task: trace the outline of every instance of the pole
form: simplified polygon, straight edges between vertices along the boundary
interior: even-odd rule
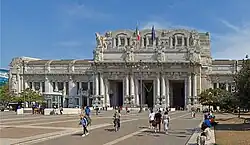
[[[22,79],[22,83],[23,87],[22,92],[24,92],[25,88],[24,76],[25,68],[25,63],[23,59],[22,62],[22,75],[23,75]],[[25,98],[25,93],[24,96],[24,107],[26,107]]]

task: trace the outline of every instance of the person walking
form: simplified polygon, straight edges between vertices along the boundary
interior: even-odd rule
[[[158,129],[159,133],[161,129],[161,124],[162,116],[160,108],[156,114],[155,113],[154,119],[156,126],[155,131],[156,133],[156,129],[158,125]]]
[[[149,128],[152,129],[153,129],[153,125],[155,114],[153,111],[153,109],[151,109],[149,115]]]
[[[169,126],[170,118],[168,114],[168,111],[165,111],[163,117],[162,121],[164,128],[165,134],[169,134],[168,133]]]
[[[83,128],[83,133],[82,137],[84,137],[89,134],[89,132],[87,128],[88,124],[88,121],[86,116],[82,116],[81,118],[81,122],[80,122]]]

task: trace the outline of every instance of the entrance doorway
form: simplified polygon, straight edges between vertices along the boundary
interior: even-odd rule
[[[109,87],[110,104],[111,107],[115,107],[122,106],[123,104],[123,83],[124,82],[115,80],[111,80],[109,81],[110,87],[109,85],[110,89]]]
[[[152,108],[154,105],[154,94],[153,89],[154,91],[153,85],[153,81],[151,80],[144,80],[142,81],[143,85],[143,93],[142,91],[143,96],[142,99],[143,97],[142,101],[144,105],[147,105],[147,107]]]
[[[178,110],[185,107],[185,84],[184,80],[171,80],[170,83],[170,103],[172,108],[176,108]]]

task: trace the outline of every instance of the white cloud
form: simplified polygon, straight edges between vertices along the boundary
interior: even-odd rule
[[[227,33],[221,34],[215,34],[214,38],[213,39],[212,44],[213,50],[216,52],[213,52],[213,57],[223,59],[241,59],[245,57],[247,55],[245,54],[250,54],[250,23],[246,23],[239,26],[234,25],[227,21],[223,20],[221,20],[222,24],[226,27],[230,29],[229,30]]]
[[[82,43],[77,41],[61,41],[63,42],[59,42],[55,44],[56,46],[65,47],[77,47],[82,45]]]
[[[234,25],[229,22],[225,20],[220,20],[221,24],[222,24],[229,29],[226,33],[221,33],[211,32],[211,43],[212,57],[218,59],[240,59],[245,58],[246,54],[250,55],[250,23],[246,23],[239,26]],[[156,29],[166,29],[177,28],[190,29],[194,29],[200,32],[210,32],[199,28],[196,28],[188,26],[176,25],[174,24],[160,19],[160,20],[155,21],[151,21],[144,23],[142,23],[142,25],[141,29],[150,29],[154,25]]]

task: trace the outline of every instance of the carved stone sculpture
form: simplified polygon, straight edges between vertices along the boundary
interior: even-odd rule
[[[100,51],[96,50],[94,52],[94,61],[100,61]]]
[[[106,38],[102,36],[98,33],[95,33],[96,37],[97,45],[98,48],[107,48],[107,44],[105,40],[106,40]]]
[[[11,80],[11,88],[12,90],[16,90],[17,86],[17,76],[16,75],[12,75]]]

